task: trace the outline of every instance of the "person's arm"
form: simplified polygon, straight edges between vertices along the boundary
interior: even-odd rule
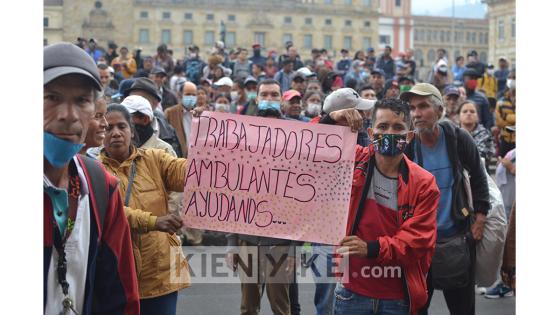
[[[352,132],[357,132],[361,128],[363,123],[363,119],[359,112],[355,109],[351,108],[349,109],[345,109],[334,111],[322,117],[319,123],[326,124],[348,126],[352,129]]]
[[[159,164],[162,179],[168,191],[183,192],[185,183],[187,163],[187,159],[181,158],[175,158],[162,150],[149,150]]]
[[[109,180],[111,186],[108,206],[102,230],[101,241],[98,248],[93,288],[92,314],[139,314],[140,310],[138,285],[129,226],[123,207],[121,198],[115,178]]]
[[[495,112],[496,124],[500,129],[505,128],[508,124],[507,122],[502,115],[502,107],[503,103],[502,102],[498,102],[496,106]]]
[[[137,72],[137,68],[136,61],[135,62],[134,58],[130,58],[128,62],[127,63],[127,71],[132,75],[136,73]]]

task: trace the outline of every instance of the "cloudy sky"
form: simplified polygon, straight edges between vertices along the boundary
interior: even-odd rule
[[[423,15],[427,13],[430,14],[435,14],[447,8],[451,8],[453,0],[412,0],[412,14],[419,14]],[[468,4],[476,4],[476,3],[480,4],[481,0],[455,0],[455,4],[456,6]]]

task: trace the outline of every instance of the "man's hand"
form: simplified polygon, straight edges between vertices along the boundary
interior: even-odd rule
[[[486,219],[486,215],[481,213],[476,213],[475,221],[472,225],[471,228],[471,232],[475,241],[480,241],[482,238]]]
[[[200,117],[201,114],[205,111],[209,110],[209,107],[207,106],[198,106],[191,110],[191,115],[192,113],[193,117]]]
[[[155,225],[155,229],[158,231],[171,233],[175,233],[183,226],[183,222],[180,216],[176,214],[167,214],[169,215],[162,216],[157,218]]]
[[[235,253],[228,253],[227,252],[226,263],[229,269],[233,270],[231,271],[236,271],[238,266],[238,255]]]
[[[352,235],[353,236],[348,236],[344,237],[340,244],[341,248],[337,249],[337,253],[344,256],[353,255],[360,257],[367,257],[367,243],[356,236]]]
[[[362,126],[363,122],[363,118],[357,110],[353,108],[349,109],[344,109],[331,112],[329,115],[338,125],[349,126],[353,132],[357,132]]]
[[[515,164],[512,163],[510,159],[498,157],[498,162],[502,164],[508,171],[514,175],[515,175],[515,168],[516,170]]]

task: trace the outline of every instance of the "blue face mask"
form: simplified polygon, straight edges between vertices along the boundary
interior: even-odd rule
[[[258,102],[258,110],[263,110],[272,109],[276,110],[280,112],[280,102],[276,101],[272,101],[262,100]]]
[[[249,91],[248,93],[247,91],[247,99],[250,101],[256,98],[257,94],[257,93],[253,91]]]
[[[187,109],[191,109],[195,106],[197,99],[197,97],[196,96],[188,95],[184,95],[182,101],[182,105]]]
[[[84,143],[77,144],[57,137],[48,132],[44,132],[44,156],[48,161],[52,165],[57,168],[62,168],[84,147]]]

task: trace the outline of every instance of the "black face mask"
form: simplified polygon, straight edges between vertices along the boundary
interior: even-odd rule
[[[137,146],[140,147],[146,142],[148,141],[150,137],[154,134],[154,130],[151,124],[144,126],[137,124],[134,125],[134,126],[138,136],[138,141]]]

